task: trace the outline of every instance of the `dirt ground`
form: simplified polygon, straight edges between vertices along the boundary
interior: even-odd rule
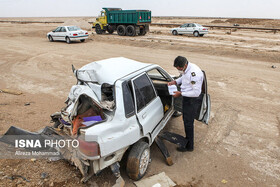
[[[129,37],[121,37],[116,34],[110,35],[97,35],[93,33],[85,43],[73,43],[69,45],[64,42],[49,42],[45,35],[59,24],[43,24],[39,23],[25,24],[0,23],[0,89],[10,89],[20,91],[22,95],[0,93],[0,134],[4,134],[11,125],[32,131],[37,131],[50,124],[50,114],[60,110],[63,106],[72,85],[77,83],[72,73],[71,64],[78,68],[90,62],[120,56],[143,62],[158,64],[170,73],[176,75],[177,71],[173,67],[173,61],[176,56],[181,55],[186,56],[189,61],[198,65],[207,72],[208,86],[212,104],[211,118],[208,126],[195,121],[195,151],[183,153],[176,151],[176,145],[166,142],[175,165],[167,166],[162,155],[154,144],[151,148],[151,155],[152,161],[144,178],[164,172],[179,186],[280,186],[280,180],[280,69],[280,32],[275,34],[269,31],[241,30],[227,30],[221,29],[209,30],[209,34],[203,37],[183,36],[174,36],[169,33],[170,28],[160,27],[150,27],[151,32],[145,36]],[[51,162],[47,160],[17,160],[1,159],[0,164],[0,186],[113,186],[116,179],[108,168],[92,178],[85,184],[80,183],[81,174],[75,167],[62,160]],[[154,22],[169,23],[178,23],[195,22],[208,25],[212,24],[231,25],[235,23],[243,24],[247,26],[280,27],[280,20],[267,20],[255,21],[242,19],[233,21],[225,19],[155,18]],[[12,20],[30,20],[45,21],[62,20],[70,24],[75,19],[75,23],[90,21],[95,21],[90,18],[15,18]],[[184,135],[182,118],[173,118],[164,129]],[[134,186],[133,181],[126,176],[125,170],[122,166],[121,174],[125,181],[127,186]],[[19,178],[14,180],[8,179],[12,175],[22,175],[31,182]],[[42,173],[47,173],[48,177],[41,179]],[[91,30],[89,26],[85,29]]]

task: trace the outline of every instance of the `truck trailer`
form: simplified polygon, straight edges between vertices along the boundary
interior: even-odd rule
[[[117,31],[118,35],[122,36],[126,36],[145,35],[149,30],[149,25],[151,22],[151,11],[149,10],[123,10],[120,8],[103,8],[100,15],[96,18],[96,22],[94,22],[92,28],[95,29],[95,30],[97,34],[102,34],[106,33],[106,31],[111,34],[115,31]]]

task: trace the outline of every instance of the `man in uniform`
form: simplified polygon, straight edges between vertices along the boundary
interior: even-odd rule
[[[180,85],[181,91],[175,91],[173,97],[183,96],[182,109],[183,107],[183,118],[186,137],[188,142],[185,147],[178,147],[177,150],[182,152],[189,151],[193,151],[194,147],[194,120],[198,113],[199,107],[201,103],[201,91],[203,80],[203,73],[200,68],[196,65],[187,61],[186,57],[178,56],[174,61],[174,67],[179,71],[182,76],[174,81],[169,82],[168,85]]]

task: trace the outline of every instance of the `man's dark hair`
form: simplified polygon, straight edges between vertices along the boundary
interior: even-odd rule
[[[183,56],[179,56],[175,58],[174,63],[174,67],[181,67],[181,68],[185,66],[185,64],[188,64],[188,60],[184,57]]]

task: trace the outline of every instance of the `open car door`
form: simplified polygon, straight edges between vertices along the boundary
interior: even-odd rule
[[[198,109],[196,120],[203,122],[203,123],[208,125],[208,124],[210,117],[211,104],[210,95],[208,94],[207,87],[207,80],[206,75],[204,71],[202,71],[204,75],[204,80],[203,80],[201,97],[202,97],[201,101],[201,105],[199,111]],[[183,112],[182,105],[182,96],[181,96],[177,98],[174,98],[174,108],[176,111]],[[178,89],[179,91],[179,88]]]
[[[146,73],[143,73],[138,76],[132,79],[131,81],[133,90],[136,113],[137,118],[142,127],[144,135],[151,133],[156,127],[157,125],[162,119],[164,115],[162,102],[159,96],[157,96],[156,92],[151,80],[150,79],[147,75]]]

